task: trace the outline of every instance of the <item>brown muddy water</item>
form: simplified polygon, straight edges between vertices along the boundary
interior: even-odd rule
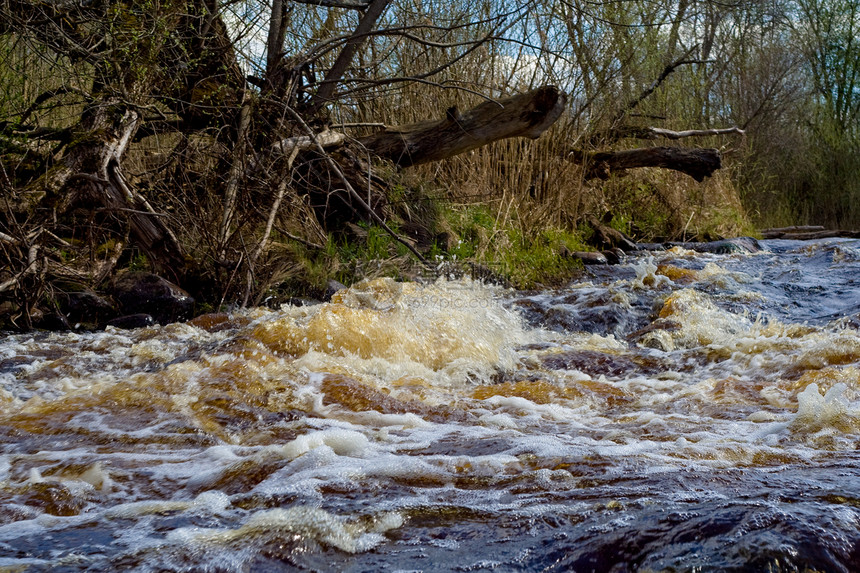
[[[0,571],[576,571],[860,571],[860,240],[809,242],[765,241],[766,252],[740,255],[698,254],[682,250],[638,254],[621,266],[590,271],[564,289],[534,293],[514,292],[466,281],[440,281],[423,286],[378,280],[343,291],[329,304],[206,316],[187,323],[129,331],[4,336],[0,344]]]

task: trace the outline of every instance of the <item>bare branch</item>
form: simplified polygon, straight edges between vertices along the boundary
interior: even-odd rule
[[[693,46],[684,54],[676,60],[666,65],[662,72],[654,82],[640,94],[638,98],[628,103],[625,109],[618,114],[616,121],[637,107],[643,101],[653,93],[679,66],[696,63],[706,63],[699,60],[688,60],[689,56],[699,47],[698,44]]]
[[[251,103],[249,98],[241,107],[235,145],[225,193],[225,197],[220,230],[220,240],[222,248],[226,247],[227,242],[230,235],[230,228],[235,211],[240,181],[244,173],[243,162],[245,158],[244,153],[251,115]]]
[[[353,35],[346,43],[332,66],[326,75],[312,101],[311,106],[312,110],[317,111],[324,105],[331,100],[337,84],[345,73],[358,49],[365,40],[367,35],[373,28],[392,0],[372,0],[367,10],[363,15]]]
[[[20,241],[11,236],[6,234],[2,232],[0,232],[0,241],[3,242],[8,243],[6,244],[16,245],[20,243]]]
[[[702,136],[714,136],[735,134],[744,136],[746,132],[738,127],[734,126],[729,128],[675,131],[656,127],[624,127],[613,130],[614,138],[618,139],[623,138],[650,139],[664,138],[672,140],[676,140],[689,137]]]
[[[53,90],[48,90],[37,96],[29,108],[22,113],[19,120],[20,123],[25,123],[30,116],[46,101],[54,97],[56,97],[70,93],[74,93],[82,96],[87,101],[91,101],[91,96],[84,91],[68,86],[62,86]]]
[[[335,0],[291,0],[297,3],[317,6],[324,7],[354,9],[362,11],[368,8],[370,2],[355,1],[355,2]]]
[[[309,241],[295,235],[275,224],[274,228],[281,234],[292,240],[297,242],[309,248],[316,250],[325,250],[325,246],[315,243]]]
[[[310,136],[298,136],[284,139],[279,141],[272,145],[272,149],[276,150],[286,156],[290,156],[294,152],[298,152],[313,149],[318,145],[325,149],[339,146],[345,141],[345,135],[334,131],[326,130]]]
[[[357,79],[352,81],[359,82],[359,85],[349,90],[344,91],[339,95],[345,95],[366,89],[370,86],[375,86],[406,82],[427,83],[439,87],[443,87],[443,84],[426,81],[426,78],[436,75],[449,68],[470,54],[493,37],[489,35],[476,42],[467,50],[458,56],[448,61],[433,69],[417,75],[405,77],[393,77],[381,80]],[[452,88],[449,85],[449,89],[462,89],[491,101],[491,98],[460,86]]]

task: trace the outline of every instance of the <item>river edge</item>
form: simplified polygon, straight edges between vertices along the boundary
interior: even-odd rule
[[[306,306],[327,302],[338,291],[363,281],[390,277],[398,281],[425,284],[441,279],[454,280],[464,278],[522,291],[560,288],[581,276],[587,266],[615,265],[625,260],[628,253],[669,249],[678,246],[691,250],[714,253],[755,252],[761,248],[753,237],[745,237],[706,242],[636,243],[621,233],[605,229],[600,245],[604,250],[572,250],[564,240],[551,247],[550,253],[521,250],[502,261],[477,261],[457,258],[456,254],[446,256],[438,255],[424,264],[406,255],[382,259],[372,258],[356,259],[344,282],[328,277],[322,286],[306,276],[283,288],[272,288],[272,294],[259,305],[275,308],[283,304]],[[97,331],[109,327],[128,329],[184,322],[203,315],[231,311],[242,306],[237,303],[227,304],[198,298],[174,283],[150,272],[130,267],[119,271],[113,279],[100,288],[70,282],[61,286],[69,290],[52,289],[39,304],[29,308],[18,308],[7,301],[0,305],[0,332],[52,331]],[[25,312],[30,314],[24,325],[15,320]],[[527,277],[516,267],[530,266]]]
[[[697,242],[637,243],[622,233],[604,227],[599,238],[591,237],[596,246],[583,245],[564,236],[548,250],[516,250],[509,258],[499,261],[458,260],[457,255],[437,255],[425,265],[406,254],[385,259],[371,258],[356,259],[343,282],[329,276],[324,282],[303,276],[284,288],[272,288],[272,294],[259,305],[275,308],[283,304],[306,306],[329,301],[335,292],[366,280],[392,278],[398,281],[426,284],[441,278],[451,280],[466,278],[521,291],[558,289],[582,276],[588,266],[616,265],[624,261],[628,253],[666,250],[675,247],[706,253],[755,252],[762,249],[754,237],[743,237]],[[0,305],[0,332],[53,331],[98,331],[110,326],[121,329],[137,328],[183,322],[202,315],[231,311],[242,306],[237,303],[227,304],[197,297],[167,279],[131,266],[118,272],[112,280],[101,288],[72,283],[61,285],[69,289],[65,292],[55,289],[44,297],[39,305],[26,309],[18,308],[7,301]],[[30,312],[29,321],[20,322],[23,312]],[[522,265],[529,267],[527,276],[521,270]],[[590,250],[571,250],[577,247]]]
[[[306,306],[327,302],[339,290],[366,280],[392,278],[398,281],[427,284],[441,278],[451,280],[466,278],[520,291],[550,290],[560,288],[584,275],[587,267],[619,264],[635,252],[668,250],[676,247],[700,253],[724,254],[757,252],[763,249],[755,237],[746,236],[708,241],[669,241],[657,243],[637,243],[619,231],[594,224],[599,236],[590,237],[592,244],[581,247],[588,250],[571,250],[581,244],[570,244],[570,237],[562,237],[547,250],[515,250],[510,257],[500,261],[477,261],[467,258],[458,260],[457,254],[436,255],[424,264],[407,254],[386,258],[354,258],[351,271],[339,275],[343,282],[327,274],[322,282],[305,276],[284,285],[277,285],[259,306],[275,308],[283,304]],[[32,330],[51,331],[97,331],[109,326],[126,329],[182,322],[204,315],[232,311],[243,305],[197,297],[162,277],[130,267],[120,271],[107,285],[98,289],[82,285],[68,284],[69,292],[51,292],[40,306],[30,309]],[[820,227],[789,227],[763,230],[756,235],[771,238],[783,237],[801,240],[812,240],[824,237],[856,237],[857,232],[824,229]],[[15,322],[15,311],[20,315],[23,311],[6,302],[0,305],[0,332],[22,332],[31,330]],[[530,267],[527,276],[519,269],[524,265]]]

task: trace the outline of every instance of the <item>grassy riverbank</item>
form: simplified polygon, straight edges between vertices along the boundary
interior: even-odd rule
[[[584,267],[574,253],[599,249],[587,217],[593,217],[641,242],[693,240],[705,241],[757,233],[742,204],[727,170],[700,184],[683,175],[659,170],[644,170],[604,182],[584,182],[578,167],[555,162],[556,175],[527,173],[533,181],[543,177],[539,185],[522,186],[514,191],[492,177],[501,170],[493,164],[498,161],[489,151],[475,153],[467,160],[454,159],[441,168],[393,174],[390,227],[418,248],[439,272],[468,272],[521,289],[561,286]],[[405,247],[379,226],[362,223],[329,235],[323,249],[314,249],[287,239],[284,256],[295,263],[267,296],[304,295],[321,292],[329,278],[347,284],[366,278],[388,276],[406,280],[436,275],[437,270],[424,268]]]

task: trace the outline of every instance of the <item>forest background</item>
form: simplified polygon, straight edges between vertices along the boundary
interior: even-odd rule
[[[571,255],[593,239],[596,221],[646,242],[754,234],[756,228],[808,224],[860,229],[860,0],[529,0],[521,3],[502,0],[337,0],[205,1],[0,0],[0,316],[5,327],[31,328],[45,312],[61,312],[70,292],[104,292],[120,270],[153,270],[196,296],[199,312],[230,304],[253,305],[301,296],[321,296],[328,279],[346,281],[381,274],[406,277],[454,260],[479,263],[517,287],[548,286],[563,280],[580,263]],[[456,121],[464,110],[543,87],[560,89],[561,114],[539,139],[512,137],[416,166],[375,155],[367,139],[387,128],[428,120]],[[710,150],[721,158],[723,167],[701,182],[670,166],[595,171],[595,153],[665,145]]]

